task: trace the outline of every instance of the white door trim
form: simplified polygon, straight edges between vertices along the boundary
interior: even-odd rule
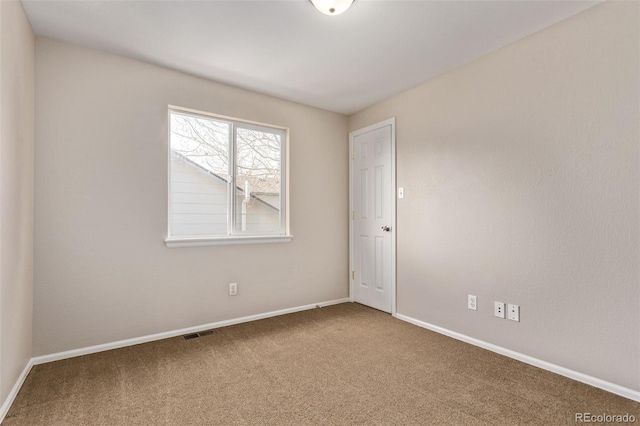
[[[355,137],[389,125],[391,126],[391,186],[394,194],[391,198],[391,247],[392,252],[391,261],[391,294],[392,300],[391,315],[396,318],[396,234],[397,230],[396,221],[396,201],[397,197],[396,180],[396,139],[395,135],[396,125],[396,119],[393,117],[388,119],[349,133],[349,300],[354,303],[354,290],[353,286],[354,282],[352,273],[355,269],[354,264],[354,228],[352,215],[354,210],[353,199],[353,142]]]

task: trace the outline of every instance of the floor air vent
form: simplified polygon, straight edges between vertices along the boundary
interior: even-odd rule
[[[214,331],[212,330],[208,330],[197,333],[189,334],[183,336],[183,339],[186,340],[192,339],[200,337],[214,334]]]

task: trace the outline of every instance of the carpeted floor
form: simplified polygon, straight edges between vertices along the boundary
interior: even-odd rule
[[[640,420],[640,404],[589,386],[403,322],[381,312],[355,304],[347,303],[214,330],[213,334],[187,340],[180,337],[34,366],[4,421],[3,426],[30,425],[380,425],[575,424],[574,412],[620,414],[630,413]]]

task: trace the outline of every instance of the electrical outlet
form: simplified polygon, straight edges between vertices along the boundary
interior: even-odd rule
[[[473,295],[468,295],[468,309],[475,310],[477,310],[477,296]]]
[[[497,317],[504,319],[505,317],[505,303],[503,302],[495,301],[494,308],[494,315]]]
[[[520,319],[519,310],[519,305],[512,304],[508,304],[507,313],[508,311],[508,318],[509,320],[518,321],[518,323]]]
[[[229,286],[229,294],[230,296],[234,296],[238,294],[238,287],[237,283],[230,283]]]

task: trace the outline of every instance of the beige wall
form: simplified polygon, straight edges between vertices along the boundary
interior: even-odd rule
[[[635,2],[610,2],[593,8],[458,69],[349,117],[351,131],[393,116],[397,117],[397,183],[405,189],[405,198],[397,201],[398,313],[639,391],[640,387],[639,166],[639,4]],[[494,300],[521,305],[521,323],[493,318]],[[466,309],[467,293],[479,296],[479,311]]]
[[[36,146],[34,326],[34,356],[152,334],[265,312],[348,297],[348,219],[347,117],[219,84],[144,63],[39,37],[36,42]],[[164,243],[167,225],[167,106],[171,104],[290,128],[291,243],[277,244],[167,249]],[[239,283],[239,296],[228,297],[228,282]]]
[[[34,128],[34,36],[20,2],[14,1],[0,1],[0,245],[0,404],[4,402],[31,357],[32,323],[33,248],[33,176]]]

